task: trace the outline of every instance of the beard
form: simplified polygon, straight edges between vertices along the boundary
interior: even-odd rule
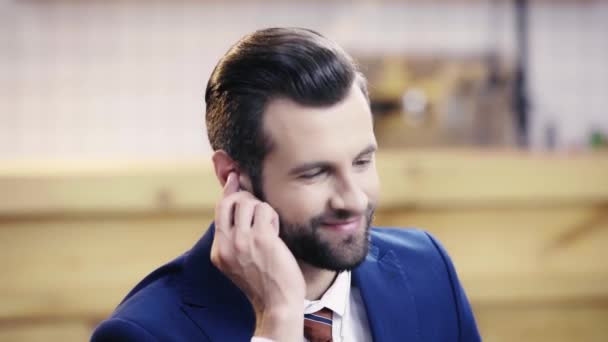
[[[296,258],[315,267],[340,272],[346,270],[352,270],[362,263],[368,253],[369,245],[369,232],[374,213],[375,207],[370,204],[366,209],[363,220],[364,228],[358,227],[356,231],[343,237],[335,236],[327,236],[321,228],[324,222],[331,220],[346,220],[361,215],[345,210],[337,210],[325,213],[314,217],[304,224],[286,221],[279,213],[280,227],[279,235]]]

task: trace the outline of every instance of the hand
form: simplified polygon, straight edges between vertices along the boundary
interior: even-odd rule
[[[215,217],[215,235],[211,250],[211,261],[219,269],[243,291],[253,306],[256,316],[256,327],[255,336],[262,336],[278,341],[294,341],[301,340],[303,333],[303,305],[306,288],[304,279],[294,256],[279,237],[279,219],[277,213],[269,204],[262,202],[246,191],[239,191],[238,175],[231,172],[226,182],[223,195],[216,208]]]

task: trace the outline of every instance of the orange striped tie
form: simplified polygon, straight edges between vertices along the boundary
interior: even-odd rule
[[[311,342],[332,342],[332,310],[325,308],[312,314],[304,314],[304,337],[308,339]]]

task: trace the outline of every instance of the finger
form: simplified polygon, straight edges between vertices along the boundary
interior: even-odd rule
[[[238,177],[237,173],[233,172],[231,172],[228,176],[228,177],[224,186],[223,192],[223,196],[226,197],[236,192],[238,192],[239,188]]]
[[[255,208],[253,230],[255,231],[264,232],[269,230],[269,229],[273,230],[278,235],[278,216],[275,210],[267,203],[259,203]]]
[[[242,201],[250,200],[255,198],[249,193],[244,191],[240,191],[231,194],[224,198],[219,201],[216,209],[215,218],[216,222],[216,226],[220,229],[226,229],[228,232],[235,224],[235,219],[236,203]]]
[[[238,197],[233,195],[223,199],[218,203],[216,210],[215,220],[216,230],[222,230],[228,232],[233,225],[233,216],[234,210]]]
[[[254,211],[256,206],[259,202],[251,198],[244,197],[246,198],[241,198],[237,201],[235,206],[234,223],[235,230],[246,233],[250,232],[253,221]]]

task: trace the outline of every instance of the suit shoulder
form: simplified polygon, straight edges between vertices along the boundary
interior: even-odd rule
[[[93,333],[92,341],[150,341],[168,334],[162,329],[169,324],[176,324],[182,315],[179,285],[182,273],[178,263],[172,262],[154,271],[140,282],[123,300],[108,319],[100,323]],[[115,335],[122,338],[114,338]]]
[[[155,317],[180,303],[178,283],[179,275],[166,275],[149,283],[144,287],[139,288],[137,292],[131,293],[115,310],[112,317],[117,317],[144,318],[150,316]]]
[[[151,342],[156,340],[146,329],[134,322],[120,318],[113,318],[102,322],[95,330],[91,338],[91,342],[123,342],[132,341]]]
[[[429,233],[421,229],[415,228],[397,228],[373,227],[371,233],[372,243],[381,248],[390,248],[398,251],[404,249],[412,251],[420,251],[422,252],[437,251],[437,246],[435,245],[435,241]]]

